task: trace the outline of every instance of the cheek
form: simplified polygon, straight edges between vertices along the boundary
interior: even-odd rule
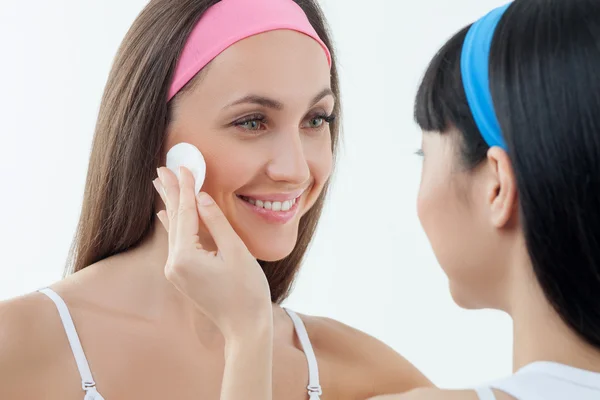
[[[186,142],[195,145],[202,153],[206,163],[206,176],[202,190],[211,195],[222,209],[226,212],[233,193],[252,180],[261,169],[263,160],[256,150],[249,151],[248,146],[243,143],[232,140],[225,135],[218,135],[208,131],[194,133],[190,131],[176,133],[168,144],[169,148],[175,143]]]
[[[429,240],[433,242],[438,235],[439,231],[443,230],[445,223],[440,219],[444,216],[440,209],[443,206],[445,194],[440,183],[436,179],[432,179],[430,175],[426,172],[424,167],[417,200],[417,210],[419,219],[424,230]]]
[[[333,154],[331,148],[331,140],[329,135],[318,143],[314,143],[314,142],[304,146],[304,150],[307,164],[309,168],[313,184],[309,197],[307,199],[307,203],[306,211],[314,205],[331,175],[333,167]]]
[[[333,166],[333,155],[331,147],[331,139],[330,135],[325,135],[317,140],[312,139],[307,139],[304,146],[304,151],[307,163],[309,167],[311,175],[314,180],[315,185],[321,187],[325,184],[331,175]]]
[[[462,194],[463,186],[456,181],[452,182],[453,177],[448,176],[446,181],[435,177],[431,177],[424,173],[419,193],[417,206],[420,221],[439,264],[448,278],[453,298],[458,305],[467,308],[480,308],[490,295],[494,282],[498,282],[500,278],[490,260],[494,259],[494,249],[490,245],[490,240],[476,208],[472,200],[463,197],[469,194]]]
[[[427,236],[439,264],[449,277],[459,270],[464,261],[465,247],[468,240],[468,216],[464,206],[459,199],[448,172],[440,171],[429,173],[424,169],[417,204],[418,214],[421,224]]]
[[[231,145],[226,148],[205,152],[205,159],[207,166],[206,180],[203,189],[213,196],[217,199],[239,189],[250,181],[257,173],[261,168],[260,161],[260,157],[255,157],[249,156],[248,151],[244,151],[238,146]]]

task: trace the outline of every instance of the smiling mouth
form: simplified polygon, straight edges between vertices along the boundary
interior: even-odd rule
[[[260,208],[274,212],[285,212],[291,210],[301,196],[301,195],[291,200],[281,201],[275,201],[256,199],[251,197],[238,195],[237,197],[246,202],[258,208]]]

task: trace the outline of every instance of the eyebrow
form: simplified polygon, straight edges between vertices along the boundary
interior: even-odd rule
[[[312,99],[311,106],[315,105],[317,103],[322,99],[328,96],[332,96],[335,101],[335,95],[331,88],[325,88],[320,92]]]
[[[225,108],[229,108],[237,105],[244,104],[254,104],[273,109],[277,110],[281,110],[285,107],[283,103],[274,99],[268,97],[256,95],[249,95],[241,98],[227,105]],[[310,106],[314,105],[327,96],[331,96],[335,97],[334,92],[329,88],[325,88],[320,92],[312,98]]]

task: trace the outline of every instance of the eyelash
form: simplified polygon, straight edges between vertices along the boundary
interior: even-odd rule
[[[423,157],[424,155],[424,153],[422,149],[419,149],[415,151],[415,155],[420,156],[418,157]]]
[[[233,123],[233,125],[241,128],[251,132],[256,131],[265,130],[263,129],[245,129],[242,125],[252,122],[258,122],[263,125],[267,123],[267,118],[261,114],[253,114],[238,120]],[[314,128],[308,128],[317,130],[322,129],[326,124],[330,124],[334,122],[337,117],[333,114],[327,115],[323,113],[317,114],[308,118],[309,122],[316,119],[322,119],[324,123],[319,126]]]

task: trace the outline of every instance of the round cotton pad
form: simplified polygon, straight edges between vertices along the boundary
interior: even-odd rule
[[[188,143],[179,143],[171,148],[167,153],[166,162],[166,167],[175,173],[175,174],[179,180],[179,167],[185,167],[192,172],[195,180],[195,190],[196,194],[199,193],[204,182],[206,171],[206,166],[204,158],[201,152],[194,146]]]

